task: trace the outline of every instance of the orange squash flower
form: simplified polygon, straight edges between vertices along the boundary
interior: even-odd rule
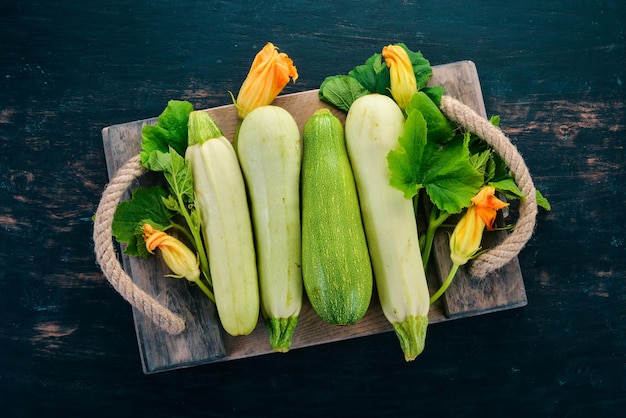
[[[235,103],[240,119],[244,119],[248,113],[258,107],[265,105],[269,105],[291,80],[296,81],[298,77],[297,70],[292,61],[285,53],[279,53],[277,48],[269,41],[264,47],[256,56],[252,63],[251,68],[240,90]]]
[[[166,264],[170,268],[173,273],[168,277],[183,278],[193,282],[198,282],[200,277],[199,261],[196,255],[186,245],[176,238],[162,231],[157,230],[147,223],[143,225],[143,237],[148,251],[153,254],[156,249],[159,248]]]
[[[383,48],[382,55],[390,71],[390,84],[392,96],[398,105],[403,110],[407,108],[413,96],[417,91],[417,84],[416,79],[410,59],[405,49],[398,45],[388,45]]]
[[[498,210],[508,206],[508,203],[503,202],[495,196],[495,188],[492,186],[484,186],[475,197],[471,198],[472,203],[465,214],[460,220],[456,226],[450,238],[450,244],[451,258],[454,264],[461,265],[466,264],[479,251],[484,229],[492,229],[495,221]]]

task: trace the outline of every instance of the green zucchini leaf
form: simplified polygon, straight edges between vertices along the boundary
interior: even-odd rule
[[[367,59],[365,63],[356,67],[348,73],[349,76],[354,78],[367,90],[372,93],[377,93],[390,96],[390,80],[389,69],[383,60],[381,53],[376,53]]]
[[[157,125],[147,125],[142,128],[142,142],[141,146],[143,151],[140,153],[142,164],[148,160],[150,153],[155,151],[168,152],[170,147],[181,155],[185,154],[188,138],[188,127],[187,127],[189,115],[193,109],[193,105],[186,101],[170,100],[167,106],[158,118]]]
[[[319,95],[320,99],[331,104],[339,109],[347,112],[354,101],[358,98],[369,93],[369,91],[365,88],[354,78],[346,75],[329,76],[324,80],[320,86]]]
[[[406,120],[403,133],[398,140],[400,149],[390,151],[387,156],[388,166],[391,172],[390,185],[403,192],[405,198],[410,199],[418,193],[420,189],[424,186],[420,175],[425,149],[427,142],[427,131],[426,122],[421,114],[416,110],[410,111]]]
[[[170,152],[170,165],[169,170],[164,173],[166,179],[174,195],[180,197],[186,203],[193,203],[195,199],[193,179],[191,165],[184,157],[177,153]]]
[[[155,186],[136,189],[132,194],[131,199],[122,202],[117,206],[112,223],[112,234],[118,242],[127,244],[124,253],[131,256],[136,256],[147,257],[148,253],[141,235],[137,236],[137,228],[147,222],[156,227],[160,226],[162,231],[165,225],[170,225],[172,217],[176,214],[166,207],[164,201],[169,196],[169,192],[161,186]]]
[[[420,90],[421,91],[427,95],[435,104],[438,108],[440,106],[441,98],[445,93],[445,88],[441,86],[434,86],[430,87],[425,87]]]
[[[364,64],[356,66],[346,75],[327,76],[320,86],[319,98],[342,110],[347,112],[354,101],[359,97],[369,93],[377,93],[391,97],[390,86],[390,71],[383,58],[381,53],[375,53],[366,60]],[[424,58],[421,52],[412,52],[404,43],[398,43],[407,53],[410,59],[416,79],[417,89],[425,91],[437,106],[444,91],[442,87],[425,87],[433,72],[429,62]]]
[[[463,208],[469,206],[471,199],[479,190],[483,183],[483,174],[477,170],[470,160],[470,154],[462,138],[458,137],[444,146],[427,141],[427,124],[422,114],[416,109],[409,109],[403,135],[399,139],[400,149],[392,150],[387,157],[391,176],[390,184],[404,193],[405,198],[409,199],[416,195],[420,189],[424,188],[430,199],[440,210],[452,214],[461,212]]]
[[[456,130],[456,125],[449,120],[445,116],[438,107],[425,92],[419,91],[413,95],[408,109],[417,109],[422,115],[426,121],[428,130],[427,135],[428,141],[443,144],[449,141],[455,136]]]
[[[524,195],[512,177],[508,176],[510,177],[495,181],[489,183],[498,191],[502,193],[509,199],[525,199]],[[540,207],[548,211],[552,210],[551,209],[551,205],[549,202],[542,194],[539,190],[536,190],[536,199],[538,207]]]
[[[425,150],[424,164],[421,169],[425,189],[430,199],[440,210],[453,214],[460,212],[471,204],[471,198],[475,196],[483,184],[483,175],[471,164],[469,152],[463,143],[462,139],[456,138],[441,148],[438,144],[429,143]]]
[[[176,198],[168,200],[174,202],[170,205],[170,209],[175,210],[180,213],[184,213],[184,208],[180,208],[177,203],[177,199],[181,197],[185,204],[190,203],[194,201],[193,179],[190,162],[170,148],[168,153],[157,150],[150,153],[146,161],[145,165],[149,170],[163,173],[172,193]]]
[[[551,209],[551,205],[548,200],[548,199],[544,197],[542,193],[538,190],[536,190],[536,195],[537,205],[542,208],[548,211],[552,210]]]

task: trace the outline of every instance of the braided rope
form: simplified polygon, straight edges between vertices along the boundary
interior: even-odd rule
[[[120,168],[104,191],[96,212],[93,237],[95,245],[96,258],[106,277],[118,293],[133,306],[151,319],[154,323],[165,331],[173,335],[181,333],[185,328],[185,323],[183,319],[166,308],[136,285],[120,265],[113,246],[112,235],[112,228],[113,216],[122,196],[126,191],[132,182],[144,172],[138,154]]]
[[[510,142],[503,132],[473,110],[457,100],[444,95],[441,100],[440,107],[443,113],[451,120],[478,136],[490,145],[500,156],[509,167],[513,177],[525,198],[520,201],[519,216],[514,230],[503,242],[477,257],[473,262],[470,272],[474,276],[483,277],[489,273],[505,265],[519,253],[533,234],[537,212],[536,190],[526,164],[514,145]]]

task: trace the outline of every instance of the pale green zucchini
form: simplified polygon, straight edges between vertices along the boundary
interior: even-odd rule
[[[248,114],[238,130],[237,151],[250,198],[256,247],[261,299],[261,308],[269,333],[269,341],[273,350],[284,352],[290,349],[293,334],[302,305],[303,289],[301,267],[300,183],[302,152],[299,128],[289,112],[280,107],[268,105],[257,108]]]
[[[401,110],[391,98],[376,93],[357,98],[349,110],[345,124],[346,142],[357,186],[362,214],[378,293],[383,312],[395,330],[407,360],[413,360],[424,348],[429,308],[429,293],[419,247],[417,228],[412,202],[404,198],[403,193],[391,186],[387,158],[388,153],[399,146],[398,139],[403,132],[404,118]]]
[[[340,121],[326,109],[320,109],[306,121],[303,133],[303,155],[301,181],[302,207],[302,265],[305,290],[313,308],[326,323],[344,325],[354,323],[363,317],[370,303],[373,286],[372,273],[353,174],[345,145],[343,128]]]
[[[260,305],[255,251],[250,217],[244,180],[238,160],[232,145],[223,135],[208,113],[194,110],[189,117],[189,144],[185,154],[190,163],[193,175],[194,189],[204,237],[207,245],[207,253],[216,305],[221,324],[227,333],[234,336],[249,334],[257,325]]]

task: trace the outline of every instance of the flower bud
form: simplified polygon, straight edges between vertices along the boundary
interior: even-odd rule
[[[411,61],[406,50],[398,45],[388,45],[383,48],[382,55],[390,71],[390,84],[392,96],[398,105],[403,110],[407,108],[413,96],[417,91],[417,84],[415,75]]]
[[[198,281],[200,277],[199,262],[196,254],[178,239],[164,232],[154,229],[151,225],[146,223],[143,226],[144,235],[143,236],[148,251],[153,254],[158,247],[166,264],[173,273],[168,277],[185,278],[190,281],[194,282]]]
[[[509,205],[495,197],[495,188],[491,186],[484,186],[475,197],[471,199],[471,204],[456,226],[450,238],[450,255],[453,263],[459,265],[463,265],[473,258],[480,249],[480,245],[485,227],[492,230],[498,210]]]

